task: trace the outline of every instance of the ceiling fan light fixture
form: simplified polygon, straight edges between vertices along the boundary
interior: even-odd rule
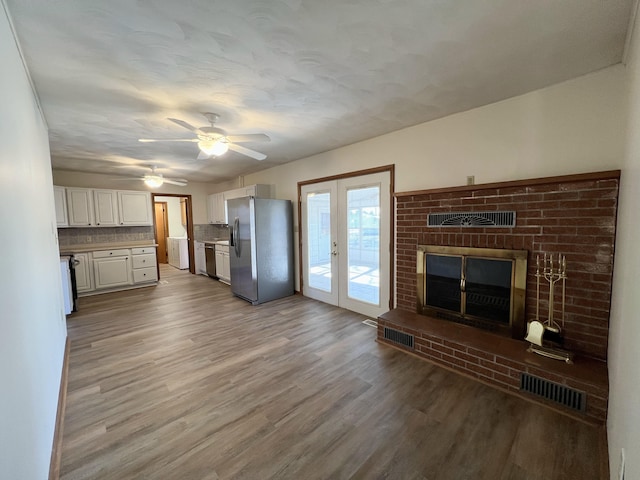
[[[210,156],[220,156],[224,154],[228,151],[229,147],[227,142],[221,139],[216,140],[201,140],[198,142],[198,146],[202,152]]]
[[[160,175],[146,175],[144,179],[144,183],[151,188],[157,188],[163,185],[164,181],[162,176]]]

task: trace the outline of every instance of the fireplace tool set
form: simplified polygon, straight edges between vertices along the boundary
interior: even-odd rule
[[[566,267],[566,257],[558,254],[555,261],[552,253],[548,257],[546,252],[543,257],[543,268],[541,273],[540,266],[540,255],[536,256],[536,316],[534,321],[529,322],[527,332],[526,341],[530,342],[529,351],[554,359],[563,360],[567,363],[572,363],[573,354],[560,348],[548,345],[550,343],[560,343],[562,336],[562,328],[564,327],[565,305]],[[540,287],[541,279],[549,283],[548,317],[546,321],[540,322],[539,318],[540,300]],[[562,312],[561,325],[554,320],[555,300],[555,285],[561,281],[562,295]],[[543,345],[543,339],[546,335],[547,345]]]

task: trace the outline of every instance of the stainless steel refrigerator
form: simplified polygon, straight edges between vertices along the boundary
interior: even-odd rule
[[[227,200],[227,209],[230,228],[229,246],[231,286],[233,294],[250,302],[255,305],[294,294],[293,220],[292,205],[289,200],[280,200],[249,197]]]

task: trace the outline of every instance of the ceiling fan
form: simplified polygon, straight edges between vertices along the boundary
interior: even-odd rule
[[[156,166],[151,166],[151,173],[143,175],[140,179],[143,180],[146,185],[152,188],[157,188],[164,184],[164,183],[179,186],[187,186],[187,180],[181,179],[175,179],[165,178],[162,173],[156,172]]]
[[[270,138],[265,134],[245,134],[229,135],[223,130],[214,125],[219,120],[219,115],[215,113],[206,112],[202,114],[209,120],[210,126],[197,128],[185,121],[173,118],[167,119],[187,129],[196,134],[196,138],[188,139],[139,139],[140,142],[190,142],[197,143],[200,150],[198,157],[199,160],[220,156],[231,150],[255,159],[260,161],[265,159],[266,155],[251,149],[238,145],[239,143],[260,142],[269,142]]]

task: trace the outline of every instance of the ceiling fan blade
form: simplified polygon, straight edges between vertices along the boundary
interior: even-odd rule
[[[265,134],[240,134],[238,135],[227,135],[226,137],[230,142],[237,143],[260,142],[270,142],[270,137]]]
[[[210,158],[212,156],[200,151],[197,157],[197,160],[205,160]]]
[[[142,138],[144,139],[138,139],[138,141],[143,143],[160,142],[197,142],[198,140],[197,138],[191,139],[146,139]]]
[[[186,186],[187,184],[187,180],[181,179],[171,179],[163,178],[164,183],[165,183],[178,186]]]
[[[187,122],[179,119],[171,118],[167,119],[195,133],[199,133],[199,129],[195,127]]]
[[[264,154],[232,143],[228,143],[229,149],[250,157],[260,161],[265,159],[267,156]]]

